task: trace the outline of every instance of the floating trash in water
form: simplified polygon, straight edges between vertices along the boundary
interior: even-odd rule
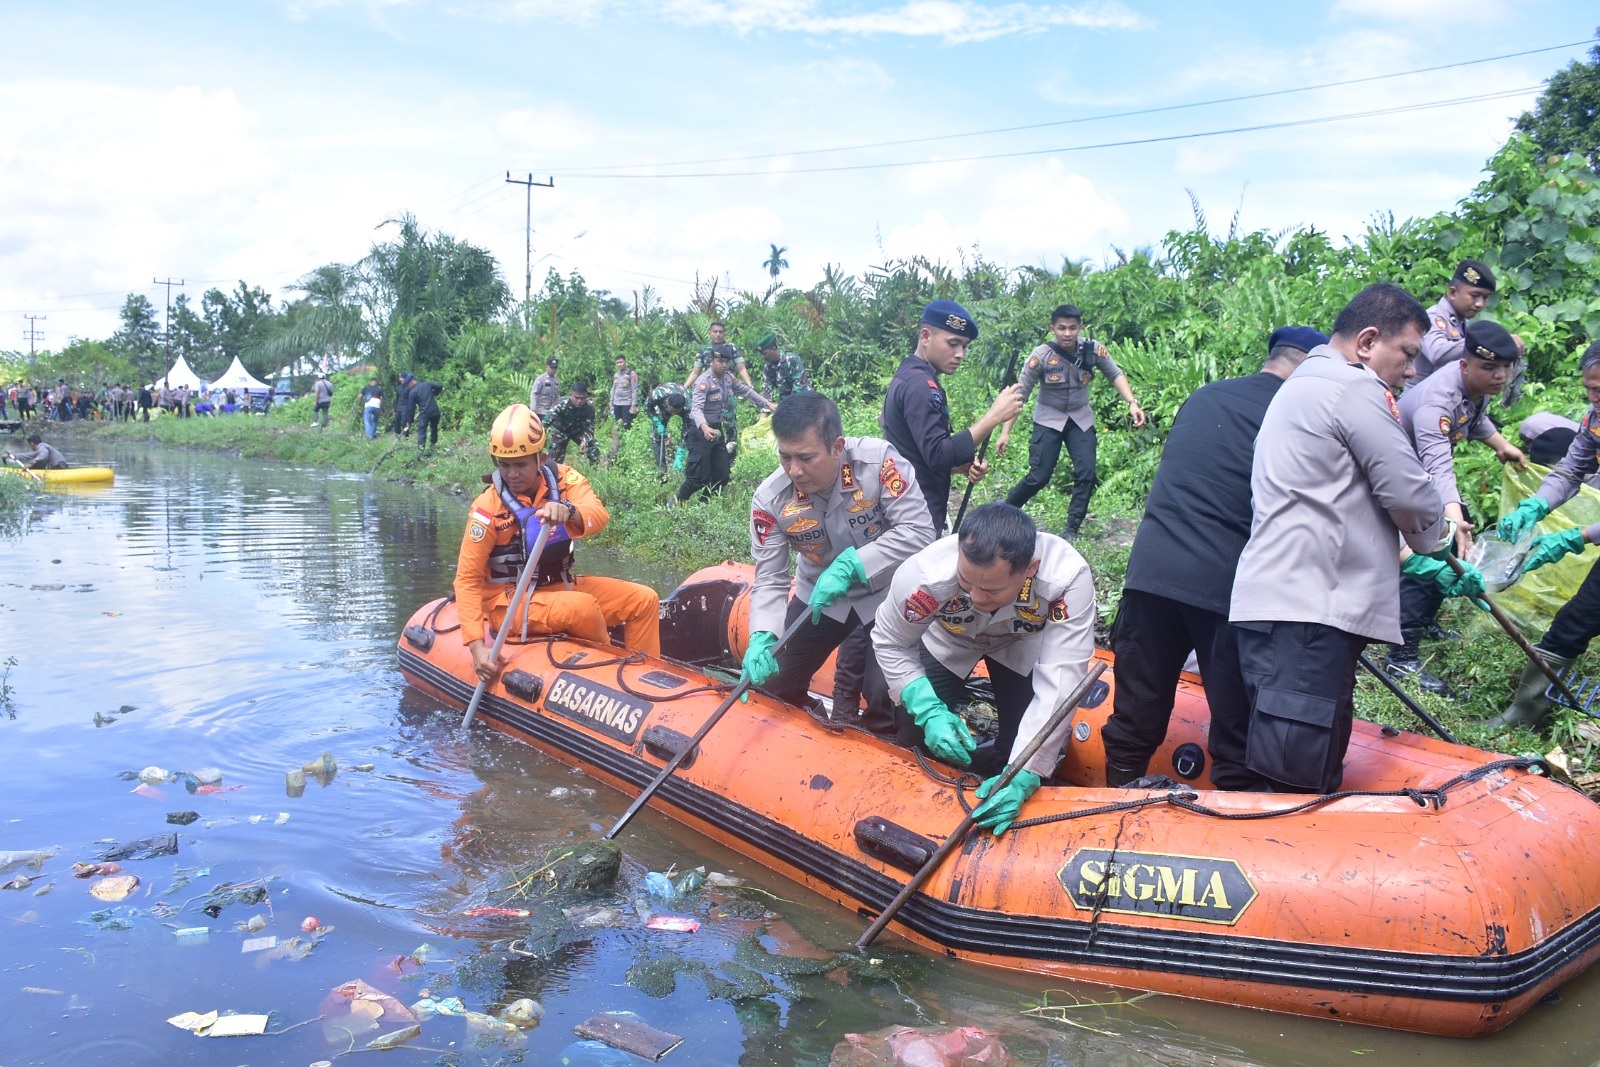
[[[279,942],[275,934],[262,937],[248,939],[241,943],[241,953],[250,953],[275,948]]]
[[[37,870],[41,868],[44,862],[56,855],[58,848],[53,847],[44,849],[0,851],[0,873],[22,866],[29,866]]]
[[[960,1027],[943,1030],[925,1030],[897,1025],[867,1034],[846,1034],[845,1039],[835,1046],[830,1063],[847,1067],[1002,1067],[1009,1062],[1009,1056],[997,1035],[976,1027]]]
[[[176,854],[179,850],[177,835],[173,834],[157,835],[108,849],[100,854],[99,859],[103,861],[134,860],[141,860]]]
[[[168,779],[168,770],[152,765],[144,768],[137,773],[138,780],[144,784],[153,785],[165,783]]]
[[[413,1025],[400,1030],[381,1035],[367,1043],[366,1048],[376,1050],[385,1050],[401,1047],[421,1035],[421,1026]]]
[[[199,817],[199,813],[193,811],[167,812],[166,819],[167,823],[183,826],[188,825],[196,821]]]
[[[682,1042],[683,1037],[648,1026],[633,1012],[619,1011],[602,1013],[575,1026],[573,1030],[578,1036],[600,1042],[608,1046],[626,1051],[656,1062]]]
[[[286,772],[285,785],[286,795],[291,798],[298,798],[303,796],[306,786],[306,773],[300,769],[294,769]]]
[[[675,932],[697,932],[700,928],[700,923],[692,918],[673,916],[657,915],[650,918],[644,925],[650,929]]]
[[[186,945],[202,944],[208,942],[209,938],[210,928],[203,926],[174,929],[173,933],[179,944]]]
[[[301,927],[302,931],[307,932],[313,932],[320,928],[321,924],[319,920],[313,916],[309,916],[302,920]]]
[[[666,874],[659,872],[652,871],[645,874],[644,885],[647,892],[651,897],[662,900],[672,900],[677,894],[677,889]]]
[[[29,876],[19,874],[5,882],[0,884],[0,889],[22,890],[27,888],[32,885],[33,879]]]
[[[478,906],[465,909],[463,914],[468,917],[500,917],[527,918],[532,914],[529,910],[494,906]]]
[[[118,875],[102,878],[90,886],[90,893],[98,899],[110,902],[117,902],[124,899],[139,887],[139,879],[133,875]]]
[[[121,873],[122,869],[118,863],[89,863],[80,861],[73,864],[74,877],[82,879],[112,875]]]
[[[467,1009],[458,997],[450,997],[438,999],[425,995],[409,1007],[418,1019],[425,1019],[435,1016],[463,1016],[467,1014]]]
[[[529,998],[520,998],[505,1006],[501,1012],[501,1018],[522,1029],[530,1029],[538,1026],[544,1015],[544,1008],[540,1002]]]
[[[683,873],[674,884],[675,891],[679,895],[685,895],[699,890],[708,883],[705,868],[701,866],[689,870]]]

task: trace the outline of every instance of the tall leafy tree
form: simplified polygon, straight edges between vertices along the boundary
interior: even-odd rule
[[[771,276],[773,285],[776,286],[780,273],[789,267],[789,263],[784,256],[788,248],[771,243],[769,257],[763,263],[763,268],[767,270]]]
[[[166,370],[165,356],[161,341],[162,332],[161,321],[156,309],[147,296],[130,292],[119,312],[122,324],[107,342],[113,352],[127,361],[140,379],[146,382],[155,380]]]
[[[1517,121],[1516,128],[1529,135],[1546,155],[1583,154],[1592,169],[1600,170],[1600,43],[1590,49],[1587,60],[1575,60],[1564,69],[1553,75],[1531,112],[1524,113]]]

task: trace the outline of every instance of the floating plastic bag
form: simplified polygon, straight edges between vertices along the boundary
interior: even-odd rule
[[[848,1034],[833,1050],[829,1067],[1008,1067],[1009,1056],[997,1035],[975,1027],[962,1027],[936,1031],[930,1031],[897,1025],[868,1034]]]
[[[1532,640],[1545,633],[1558,610],[1573,597],[1591,568],[1600,558],[1600,548],[1588,545],[1582,553],[1565,557],[1523,576],[1516,585],[1494,595],[1496,602]],[[1600,522],[1600,492],[1585,483],[1573,498],[1539,523],[1535,532],[1542,534]],[[1534,495],[1549,469],[1531,463],[1525,471],[1508,464],[1503,467],[1501,514],[1509,513],[1522,500]]]

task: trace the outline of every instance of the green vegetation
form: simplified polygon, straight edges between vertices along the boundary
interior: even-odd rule
[[[954,298],[974,312],[983,331],[960,372],[947,381],[954,423],[965,426],[987,406],[1007,367],[1044,338],[1051,307],[1070,302],[1085,309],[1087,332],[1108,345],[1152,420],[1135,430],[1110,388],[1098,390],[1101,483],[1083,541],[1108,615],[1119,594],[1128,546],[1170,422],[1185,399],[1204,382],[1255,371],[1273,327],[1296,322],[1328,328],[1337,311],[1362,285],[1393,280],[1430,303],[1443,292],[1460,257],[1483,257],[1498,271],[1500,287],[1485,313],[1521,336],[1529,348],[1529,381],[1521,403],[1501,417],[1508,434],[1535,409],[1579,416],[1586,403],[1575,372],[1580,352],[1600,336],[1600,179],[1591,167],[1592,142],[1567,155],[1549,154],[1533,136],[1518,133],[1488,162],[1483,180],[1451,212],[1403,221],[1378,214],[1362,233],[1337,240],[1323,231],[1241,232],[1236,221],[1216,235],[1196,202],[1193,226],[1099,268],[1066,258],[1060,270],[1002,267],[975,253],[953,266],[916,257],[875,266],[857,278],[830,266],[808,290],[780,285],[786,248],[773,245],[764,264],[773,281],[767,292],[722,294],[706,283],[684,308],[668,309],[648,286],[624,298],[590,288],[579,274],[550,273],[531,302],[513,307],[494,261],[478,248],[425,230],[409,215],[361,263],[319,267],[295,287],[305,296],[241,334],[217,316],[219,336],[244,337],[245,362],[255,370],[321,352],[361,368],[336,378],[335,432],[309,432],[310,401],[300,400],[266,418],[170,421],[103,432],[363,470],[470,493],[486,470],[481,438],[501,407],[523,398],[546,357],[560,357],[563,385],[586,376],[603,402],[615,355],[627,354],[647,385],[684,377],[716,318],[760,369],[753,341],[768,331],[806,360],[817,387],[841,400],[848,433],[875,433],[884,384],[911,346],[920,309],[931,298]],[[739,457],[730,494],[674,510],[648,456],[648,426],[639,422],[614,466],[589,472],[615,517],[606,537],[636,556],[689,568],[744,555],[747,497],[773,464],[772,453],[747,450]],[[355,397],[370,371],[389,388],[400,370],[442,382],[443,435],[439,452],[420,456],[411,444],[361,439]],[[1489,742],[1470,722],[1500,710],[1518,666],[1508,641],[1487,634],[1467,645],[1432,648],[1445,674],[1468,688],[1467,700],[1437,710],[1467,741]],[[1488,450],[1468,446],[1458,460],[1470,510],[1482,524],[1497,513],[1499,473]],[[974,505],[1001,497],[1026,469],[1025,433],[972,496]],[[1363,682],[1363,713],[1410,728],[1410,716]],[[1045,529],[1064,523],[1065,495],[1046,491],[1030,508]],[[242,316],[252,291],[244,283],[227,304]],[[121,333],[105,345],[112,356],[134,357]],[[1556,736],[1580,743],[1568,720]],[[1468,608],[1452,608],[1462,624],[1473,622]]]

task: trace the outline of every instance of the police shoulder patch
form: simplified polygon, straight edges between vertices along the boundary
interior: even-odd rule
[[[940,605],[936,597],[925,588],[919,588],[907,598],[903,611],[903,617],[909,622],[920,622],[930,617],[936,613]]]
[[[1447,434],[1451,432],[1452,428],[1452,421],[1448,415],[1441,415],[1439,422],[1441,432]]]
[[[1436,327],[1441,331],[1448,331],[1448,323],[1442,315],[1434,315],[1433,320]]]
[[[768,537],[776,524],[776,518],[767,511],[757,509],[752,509],[752,526],[755,532],[759,544],[764,545]]]
[[[1030,356],[1027,362],[1027,369],[1032,370],[1038,369],[1040,365],[1040,359],[1036,356]]]
[[[481,542],[487,532],[485,527],[477,522],[474,522],[469,525],[469,537],[474,542]]]
[[[1064,597],[1058,597],[1049,604],[1049,618],[1051,622],[1060,623],[1067,621],[1069,614]]]
[[[893,457],[886,457],[881,463],[879,472],[881,484],[891,497],[897,499],[907,491],[908,485],[898,469]]]
[[[1385,389],[1384,394],[1386,400],[1391,414],[1398,422],[1402,421],[1400,412],[1396,401],[1392,391]]]

